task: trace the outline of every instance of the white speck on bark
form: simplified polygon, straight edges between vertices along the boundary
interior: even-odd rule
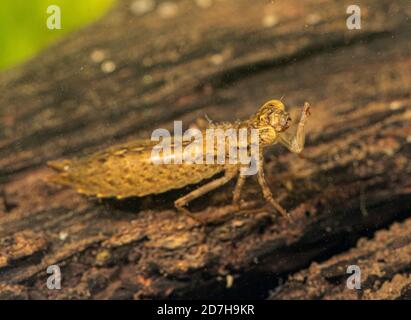
[[[106,57],[106,52],[104,50],[100,49],[96,49],[91,52],[90,57],[93,62],[98,63],[102,62]]]
[[[105,73],[111,73],[116,70],[116,66],[114,62],[110,60],[106,60],[108,61],[103,62],[101,66],[101,70]]]
[[[63,232],[63,231],[59,233],[59,239],[62,241],[66,240],[68,236],[68,233],[67,232]]]
[[[226,277],[226,287],[227,289],[231,288],[234,282],[234,277],[230,274],[229,273]]]
[[[146,85],[151,84],[153,80],[152,76],[148,74],[147,74],[143,76],[143,83]]]
[[[219,65],[223,63],[224,62],[224,58],[223,54],[216,54],[211,56],[210,61],[215,65]]]
[[[201,8],[207,8],[211,7],[213,3],[212,0],[195,0],[196,5]]]
[[[130,8],[131,12],[139,16],[139,15],[143,15],[154,10],[156,4],[154,0],[136,0],[132,2]]]
[[[271,14],[269,15],[265,15],[262,20],[262,22],[263,26],[269,28],[277,25],[279,21],[278,17],[275,15]]]
[[[176,3],[169,1],[165,2],[164,2],[159,5],[157,10],[160,17],[165,18],[170,18],[176,16],[178,12],[178,7]]]
[[[309,25],[315,25],[321,22],[322,19],[320,15],[315,13],[311,14],[309,14],[306,18],[305,22]]]
[[[392,110],[396,110],[400,109],[404,106],[404,102],[403,101],[395,100],[397,101],[392,101],[389,106],[390,109]]]

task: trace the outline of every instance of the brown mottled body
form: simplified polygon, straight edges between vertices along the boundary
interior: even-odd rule
[[[211,181],[174,202],[178,210],[190,213],[183,207],[190,201],[226,183],[239,174],[241,164],[209,164],[154,164],[151,158],[153,147],[159,143],[148,140],[142,140],[111,147],[86,157],[71,160],[53,161],[49,162],[50,166],[60,172],[49,179],[50,181],[60,184],[72,186],[80,193],[102,197],[115,197],[119,199],[132,196],[142,196],[162,193],[174,189],[178,189],[191,184],[196,184],[217,174],[224,172],[223,176]],[[305,103],[300,121],[295,136],[290,136],[285,132],[289,126],[290,118],[281,101],[273,100],[263,105],[259,111],[248,120],[242,122],[217,124],[210,127],[225,129],[237,129],[241,127],[258,130],[260,152],[259,156],[257,177],[265,198],[281,214],[286,215],[286,211],[275,201],[264,178],[263,165],[263,149],[268,146],[279,142],[293,152],[299,153],[304,147],[304,127],[309,111],[309,104]],[[240,198],[241,192],[246,176],[240,174],[233,195],[233,202],[238,205]],[[183,147],[187,145],[191,141],[183,141]],[[205,141],[202,149],[205,151]]]
[[[220,165],[174,164],[154,164],[151,160],[151,151],[158,142],[144,141],[137,141],[115,146],[83,158],[59,161],[52,161],[47,164],[61,172],[49,179],[53,182],[72,186],[80,193],[104,198],[109,197],[115,197],[119,199],[134,196],[140,197],[151,194],[159,194],[174,189],[182,188],[187,185],[194,184],[211,177],[225,170],[225,166]]]

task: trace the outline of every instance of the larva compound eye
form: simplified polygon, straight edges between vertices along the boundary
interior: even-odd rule
[[[288,113],[282,110],[275,110],[275,111],[270,117],[270,124],[274,129],[277,132],[282,132],[288,129],[290,125],[291,119]]]

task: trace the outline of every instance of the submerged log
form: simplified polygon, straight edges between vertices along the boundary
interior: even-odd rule
[[[288,280],[271,294],[270,299],[391,299],[411,299],[411,276],[410,272],[411,262],[411,243],[410,239],[411,225],[411,218],[401,223],[396,223],[388,230],[378,231],[373,239],[369,240],[365,238],[359,240],[356,247],[319,264],[314,263],[307,269],[290,276]],[[355,280],[358,284],[355,289]],[[354,279],[355,275],[359,278]]]
[[[319,5],[317,1],[251,2],[246,0],[215,1],[210,8],[202,8],[189,0],[177,1],[167,17],[159,8],[140,16],[129,1],[121,1],[102,21],[70,35],[29,62],[0,75],[0,298],[99,299],[113,298],[240,297],[264,298],[283,276],[306,267],[315,260],[324,260],[353,246],[357,240],[410,215],[411,131],[410,68],[411,64],[410,13],[407,1],[362,1],[362,30],[346,30],[346,3],[331,1]],[[69,188],[50,185],[43,180],[53,173],[46,165],[46,161],[82,155],[116,143],[149,137],[152,130],[161,127],[172,129],[172,120],[181,120],[188,127],[206,114],[215,121],[245,119],[264,102],[280,96],[296,115],[305,100],[312,104],[306,148],[300,158],[277,146],[266,151],[266,175],[275,196],[292,215],[294,221],[287,221],[271,212],[262,199],[258,185],[251,180],[245,187],[244,199],[261,208],[257,214],[231,213],[229,205],[233,184],[229,184],[195,201],[190,208],[199,216],[214,220],[204,230],[173,209],[173,200],[194,187],[149,197],[99,201],[81,196]],[[62,290],[49,290],[46,285],[49,265],[59,265],[62,273]]]

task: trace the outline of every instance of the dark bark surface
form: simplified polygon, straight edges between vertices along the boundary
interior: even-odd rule
[[[361,239],[355,248],[319,264],[313,263],[309,269],[299,272],[289,277],[288,281],[275,290],[271,295],[270,299],[399,299],[411,299],[411,277],[410,273],[411,265],[411,239],[410,235],[411,227],[411,218],[401,223],[396,223],[388,230],[378,231],[372,240]],[[347,273],[348,266],[358,266],[360,271],[358,280],[360,287],[356,289],[346,287],[347,283],[354,284],[354,278],[348,279],[353,274],[352,270]]]
[[[176,16],[163,18],[157,9],[142,16],[132,13],[129,1],[122,1],[100,22],[70,35],[29,62],[0,76],[0,298],[67,298],[266,297],[269,289],[275,289],[281,277],[347,250],[360,238],[410,216],[411,198],[411,99],[410,94],[411,44],[410,7],[407,1],[362,1],[362,30],[346,29],[346,6],[352,3],[341,1],[289,1],[277,2],[237,0],[215,1],[210,8],[201,8],[189,0],[176,2]],[[48,184],[43,180],[53,172],[44,164],[49,160],[82,155],[119,142],[149,137],[153,129],[163,127],[171,129],[173,120],[182,120],[187,127],[206,114],[216,121],[248,118],[264,101],[283,96],[285,102],[296,115],[305,100],[312,104],[306,148],[300,158],[277,145],[266,152],[266,175],[274,194],[294,217],[291,222],[274,215],[267,209],[253,215],[228,213],[233,183],[195,201],[191,207],[199,216],[216,219],[204,232],[190,219],[175,212],[172,201],[192,188],[140,199],[96,201],[77,194],[74,190]],[[381,246],[371,250],[372,245],[356,248],[323,262],[328,265],[367,254],[366,266],[373,263],[384,246],[382,241]],[[47,290],[47,266],[55,264],[62,268],[62,290]],[[324,274],[320,272],[310,276],[325,287],[322,297],[338,297],[342,287],[338,281],[324,283]],[[409,257],[409,239],[400,232],[410,224],[405,222],[387,233],[387,246],[399,239]],[[243,197],[264,208],[259,188],[255,181],[248,181]],[[409,277],[409,269],[394,261],[384,281],[400,281],[398,277]],[[273,298],[296,297],[302,291],[290,279]],[[268,27],[266,15],[278,18],[277,25]],[[370,297],[364,292],[359,297]]]

